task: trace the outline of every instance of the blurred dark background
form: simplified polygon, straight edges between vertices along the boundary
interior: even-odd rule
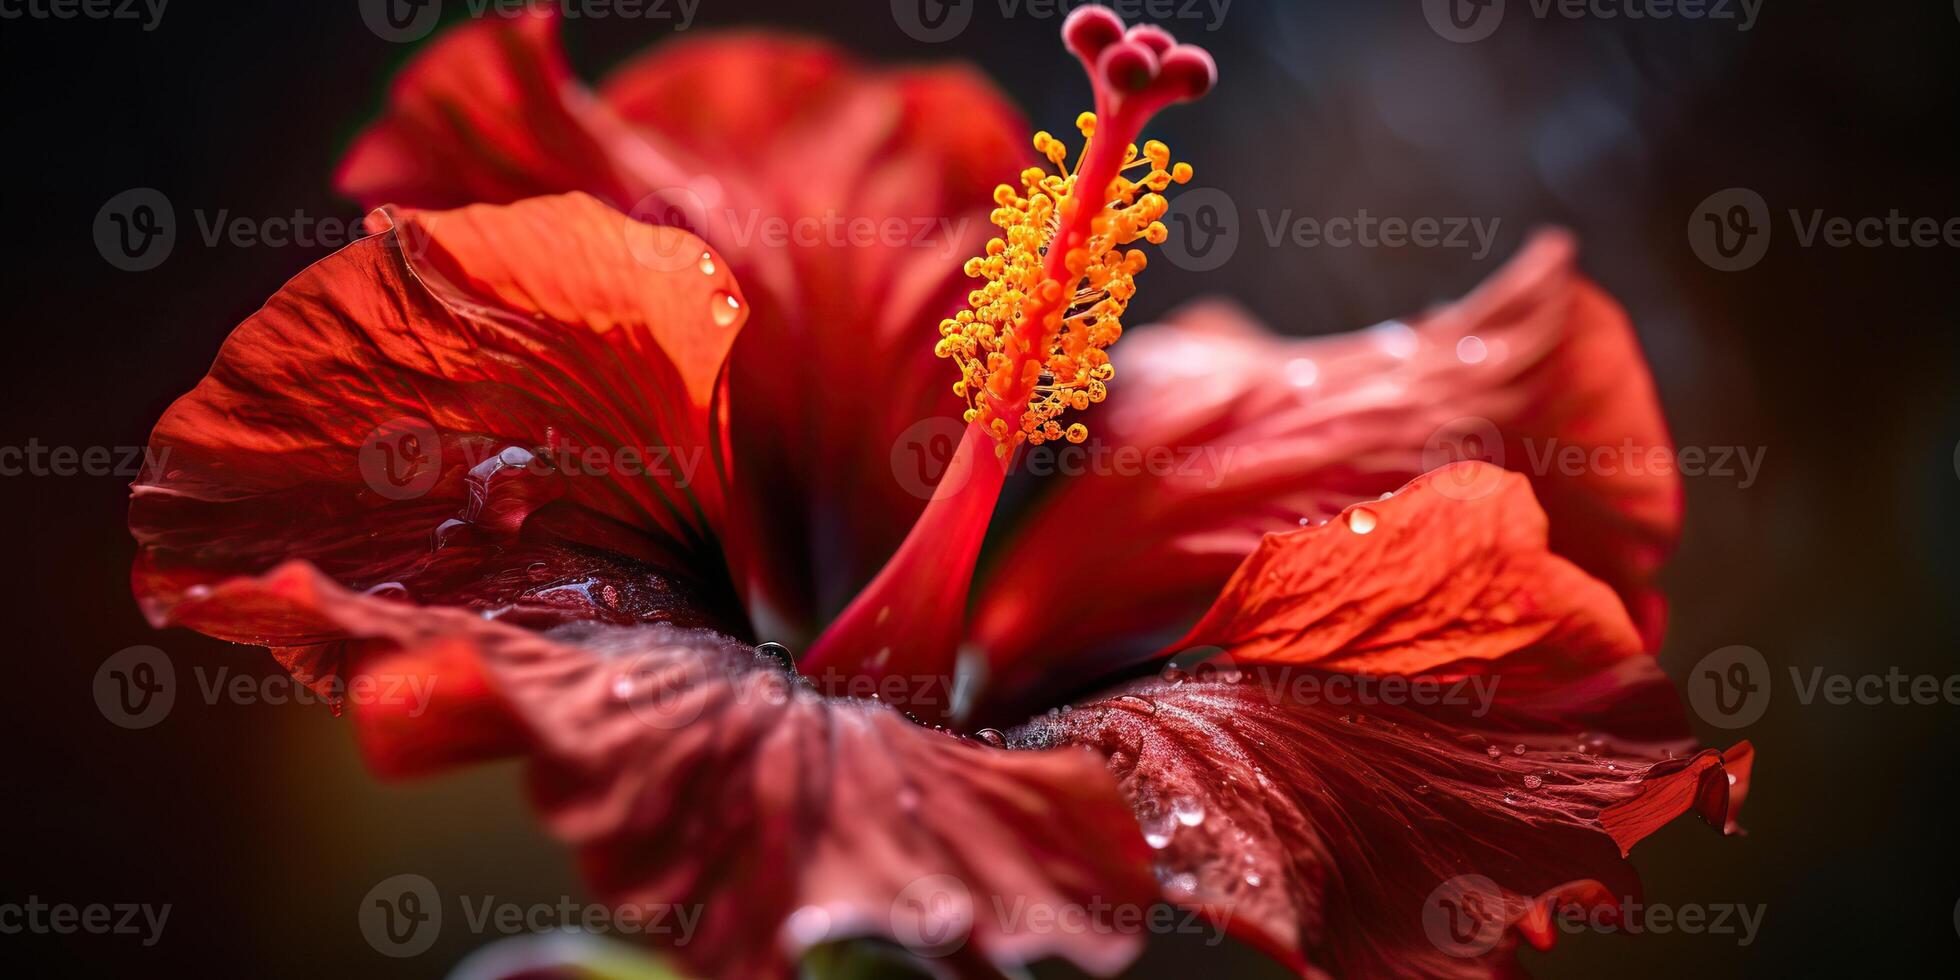
[[[1787,216],[1960,218],[1951,134],[1960,100],[1960,19],[1951,3],[1771,4],[1732,19],[1569,18],[1514,0],[1490,37],[1459,44],[1432,27],[1419,0],[1236,0],[1225,8],[1179,0],[1165,26],[1217,54],[1224,82],[1200,111],[1169,112],[1157,132],[1235,203],[1243,227],[1229,262],[1201,273],[1158,262],[1138,303],[1150,314],[1211,292],[1234,295],[1278,329],[1307,335],[1364,326],[1461,293],[1495,268],[1536,224],[1576,228],[1586,269],[1630,308],[1680,445],[1763,449],[1759,479],[1689,478],[1687,530],[1667,576],[1675,609],[1662,661],[1678,680],[1706,653],[1734,643],[1759,648],[1774,666],[1849,672],[1960,673],[1953,585],[1960,574],[1955,247],[1804,247]],[[567,856],[532,825],[511,766],[392,786],[366,776],[343,727],[321,707],[181,703],[161,725],[133,732],[108,723],[91,695],[97,665],[134,643],[163,647],[178,668],[272,674],[263,654],[144,625],[127,589],[126,477],[0,477],[9,546],[7,678],[0,685],[9,799],[0,846],[0,901],[173,903],[162,940],[0,935],[0,971],[418,976],[445,972],[475,941],[453,934],[416,960],[384,960],[362,942],[353,910],[376,881],[413,870],[458,893],[545,900],[578,890]],[[141,21],[0,17],[9,363],[0,445],[138,446],[171,399],[196,383],[228,330],[327,247],[205,247],[189,215],[359,217],[328,188],[332,166],[413,49],[368,31],[353,0],[252,4],[173,0],[151,31]],[[1634,852],[1655,901],[1765,905],[1764,931],[1749,947],[1719,935],[1577,936],[1525,961],[1540,976],[1748,975],[1903,970],[1953,962],[1960,853],[1949,809],[1960,707],[1803,705],[1782,685],[1762,720],[1735,734],[1703,728],[1712,743],[1751,737],[1761,750],[1744,839],[1725,841],[1687,819]],[[968,59],[994,77],[1039,126],[1064,130],[1088,96],[1042,8],[979,0],[964,33],[942,44],[908,37],[885,1],[702,0],[692,30],[769,24],[827,35],[873,60]],[[1500,222],[1494,249],[1272,247],[1258,224],[1290,209],[1297,216],[1460,216]],[[106,200],[138,186],[166,194],[184,225],[168,261],[145,273],[113,268],[96,247],[92,224]],[[1750,269],[1720,272],[1697,258],[1686,231],[1705,198],[1733,186],[1760,193],[1774,220],[1766,253]],[[567,25],[574,62],[587,78],[673,33],[672,21],[591,20]],[[1169,949],[1151,967],[1193,963]]]

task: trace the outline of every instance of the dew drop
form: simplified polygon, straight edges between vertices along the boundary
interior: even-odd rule
[[[1527,789],[1539,789],[1543,784],[1542,778],[1534,774],[1524,776],[1523,783]]]
[[[626,700],[631,697],[633,690],[633,683],[631,677],[626,675],[622,675],[614,679],[612,686],[612,693],[615,698],[621,700]]]
[[[1502,752],[1497,746],[1494,745],[1487,747],[1486,752],[1489,757],[1493,759],[1501,758]]]
[[[990,728],[984,728],[975,733],[976,738],[994,748],[1005,748],[1006,742],[1004,735],[998,730]]]
[[[1204,806],[1195,799],[1187,796],[1181,796],[1173,800],[1172,807],[1172,813],[1178,823],[1188,827],[1199,825],[1204,819],[1205,815]]]
[[[1726,773],[1728,785],[1732,786],[1737,783],[1737,776],[1733,773]]]
[[[716,272],[716,267],[711,252],[704,251],[700,256],[697,264],[700,271],[704,274],[711,275]]]
[[[1344,516],[1347,524],[1351,531],[1358,534],[1366,534],[1374,530],[1378,523],[1378,519],[1375,513],[1367,508],[1357,507],[1346,512]]]
[[[1247,872],[1244,876],[1244,880],[1247,886],[1255,888],[1260,886],[1263,881],[1262,877],[1256,872]]]
[[[711,314],[714,321],[718,326],[727,327],[732,326],[739,319],[742,309],[740,301],[730,292],[717,290],[711,298]]]
[[[1456,354],[1459,360],[1466,364],[1477,364],[1482,362],[1488,357],[1488,350],[1484,341],[1480,338],[1473,335],[1461,338],[1456,345]]]
[[[1514,755],[1521,755],[1525,754],[1527,750],[1525,745],[1521,744],[1515,744],[1512,750]]]
[[[831,917],[827,911],[817,906],[803,906],[790,915],[785,924],[785,928],[795,943],[800,946],[811,946],[822,942],[829,934],[831,927]]]
[[[1135,709],[1145,714],[1154,714],[1157,710],[1155,704],[1147,699],[1134,695],[1122,695],[1117,700],[1127,706]]]
[[[1166,814],[1159,814],[1141,818],[1140,823],[1146,843],[1155,850],[1167,847],[1171,842],[1175,829],[1172,817]]]
[[[1313,386],[1318,378],[1318,365],[1310,358],[1294,358],[1286,363],[1284,370],[1288,383],[1297,388],[1305,388]]]
[[[755,647],[755,652],[758,656],[772,660],[784,671],[792,674],[796,672],[794,656],[786,645],[775,642],[765,642]]]

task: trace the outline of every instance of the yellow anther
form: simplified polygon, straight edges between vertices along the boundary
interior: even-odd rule
[[[1002,455],[1021,443],[1084,442],[1089,434],[1081,422],[1064,425],[1057,417],[1104,401],[1114,371],[1104,350],[1122,335],[1121,319],[1135,294],[1135,277],[1147,265],[1143,251],[1126,247],[1141,240],[1160,245],[1168,235],[1161,221],[1169,205],[1160,192],[1191,177],[1189,165],[1171,162],[1169,147],[1157,140],[1126,146],[1122,166],[1110,171],[1107,159],[1101,174],[1113,173],[1084,211],[1070,207],[1079,179],[1065,166],[1069,149],[1045,130],[1034,135],[1033,146],[1060,174],[1035,166],[1020,173],[1020,187],[1004,184],[994,190],[992,221],[1002,232],[962,268],[981,284],[967,295],[969,309],[941,322],[936,355],[953,359],[961,370],[953,390],[967,402],[965,420],[979,423],[999,442]],[[1093,141],[1097,119],[1087,111],[1076,118],[1076,129]],[[1132,163],[1143,175],[1132,181],[1121,174]]]

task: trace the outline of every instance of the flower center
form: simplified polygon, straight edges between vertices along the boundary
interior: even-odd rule
[[[1170,149],[1158,140],[1135,145],[1145,123],[1166,105],[1199,98],[1216,82],[1216,67],[1203,48],[1177,43],[1167,32],[1147,25],[1127,29],[1107,7],[1080,7],[1064,24],[1063,40],[1088,71],[1096,108],[1076,119],[1085,143],[1072,171],[1066,145],[1046,132],[1036,133],[1033,146],[1060,172],[1031,167],[1020,175],[1021,186],[999,185],[992,220],[1002,230],[964,270],[984,283],[968,295],[970,308],[941,323],[936,355],[954,359],[962,373],[953,390],[967,401],[966,422],[979,424],[996,442],[1002,458],[1023,442],[1035,445],[1062,438],[1079,443],[1088,436],[1081,422],[1063,427],[1058,417],[1103,400],[1115,373],[1105,349],[1122,334],[1122,319],[1146,260],[1142,250],[1125,248],[1140,239],[1157,245],[1165,239],[1166,188],[1190,180],[1190,165],[1171,162]]]

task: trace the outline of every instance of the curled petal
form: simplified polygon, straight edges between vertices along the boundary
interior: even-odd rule
[[[1144,462],[1069,476],[1010,541],[976,599],[975,639],[991,660],[1004,698],[1061,668],[1060,651],[1098,650],[1114,635],[1187,626],[1263,534],[1326,519],[1353,502],[1368,500],[1444,463],[1474,457],[1526,472],[1552,520],[1553,547],[1616,589],[1635,614],[1651,650],[1659,638],[1661,603],[1649,582],[1679,532],[1679,477],[1644,466],[1588,467],[1578,476],[1546,463],[1552,453],[1670,452],[1672,446],[1633,334],[1619,306],[1577,272],[1568,236],[1544,232],[1476,293],[1432,313],[1348,335],[1297,341],[1272,336],[1235,309],[1216,304],[1195,308],[1163,327],[1138,330],[1116,349],[1117,377],[1106,416],[1095,427],[1112,451],[1127,450]],[[1045,559],[1058,552],[1091,556],[1102,588],[1067,605],[1046,602],[1076,565]]]
[[[638,224],[582,194],[513,204],[383,216],[384,230],[310,266],[232,334],[206,378],[168,410],[151,437],[153,466],[134,484],[130,523],[140,546],[133,581],[151,621],[190,626],[226,639],[281,648],[302,676],[325,683],[343,655],[334,628],[264,592],[223,602],[211,590],[229,578],[257,575],[288,559],[304,559],[341,584],[391,599],[492,610],[516,605],[543,618],[701,621],[707,609],[727,608],[717,592],[712,534],[723,509],[710,406],[739,317],[717,317],[712,304],[740,295],[730,278],[643,265],[636,246],[700,254],[706,247],[687,233]],[[584,586],[577,596],[550,590]]]
[[[1622,857],[1633,844],[1690,809],[1728,830],[1747,787],[1751,749],[1695,751],[1674,693],[1611,591],[1548,549],[1546,523],[1524,477],[1473,461],[1430,472],[1388,498],[1349,508],[1326,525],[1269,535],[1235,572],[1212,608],[1178,646],[1215,652],[1194,674],[1180,666],[1031,723],[1013,734],[1017,745],[1091,745],[1107,756],[1160,859],[1168,899],[1229,913],[1226,926],[1298,969],[1347,974],[1483,975],[1501,968],[1507,925],[1542,945],[1554,908],[1631,897],[1638,884]],[[1439,930],[1429,907],[1477,905],[1488,932]]]
[[[1014,732],[1015,745],[1089,745],[1104,753],[1153,845],[1167,900],[1204,910],[1234,934],[1305,974],[1466,977],[1510,975],[1509,953],[1520,935],[1542,948],[1553,938],[1549,917],[1557,909],[1617,904],[1639,896],[1639,883],[1622,855],[1635,841],[1691,809],[1719,828],[1729,821],[1746,783],[1750,746],[1670,757],[1681,745],[1629,742],[1554,731],[1500,708],[1481,719],[1376,701],[1365,708],[1329,699],[1332,675],[1264,665],[1206,678],[1145,679]],[[1465,914],[1455,933],[1446,914]]]

